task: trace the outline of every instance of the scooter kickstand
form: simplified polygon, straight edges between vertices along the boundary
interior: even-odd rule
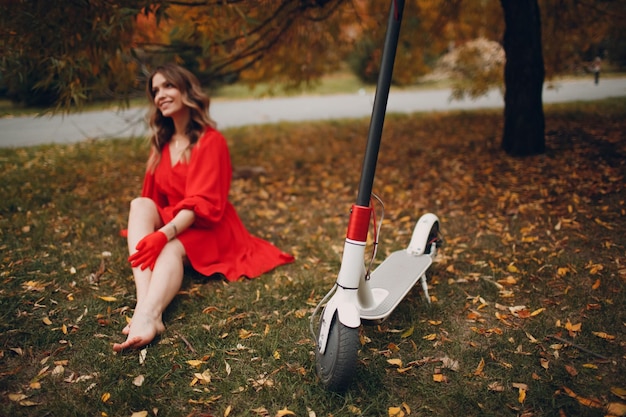
[[[430,303],[431,305],[431,299],[429,295],[427,282],[426,273],[423,273],[420,278],[421,285],[424,293],[424,295],[429,305]]]

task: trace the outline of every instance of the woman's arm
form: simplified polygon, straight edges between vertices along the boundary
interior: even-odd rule
[[[163,226],[158,230],[167,235],[168,241],[174,239],[178,235],[188,228],[194,223],[195,219],[195,213],[191,210],[185,209],[181,209],[171,221]]]

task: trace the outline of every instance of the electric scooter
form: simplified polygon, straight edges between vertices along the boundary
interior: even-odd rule
[[[383,204],[372,192],[377,161],[404,5],[404,0],[391,0],[387,29],[364,159],[356,202],[351,208],[341,264],[336,283],[316,307],[310,318],[311,330],[316,341],[316,371],[323,385],[330,391],[343,392],[348,388],[356,370],[358,350],[360,346],[359,329],[362,323],[379,323],[387,318],[416,283],[420,281],[425,298],[430,303],[426,274],[441,243],[439,220],[435,214],[427,213],[420,217],[416,224],[409,244],[405,249],[394,252],[370,273],[372,263],[365,267],[365,252],[370,225],[374,219],[374,249],[371,260],[375,257],[382,217],[377,228],[373,197]]]

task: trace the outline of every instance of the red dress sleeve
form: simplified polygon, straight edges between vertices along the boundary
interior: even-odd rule
[[[181,210],[186,209],[194,211],[196,218],[194,224],[199,227],[211,227],[222,220],[227,205],[232,175],[232,168],[227,144],[225,138],[216,130],[208,129],[194,147],[190,158],[184,194],[184,198],[175,205],[173,212],[174,217]]]

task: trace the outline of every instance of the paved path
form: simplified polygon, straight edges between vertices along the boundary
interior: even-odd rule
[[[142,136],[146,134],[145,108],[134,108],[121,111],[98,111],[67,115],[0,118],[0,147],[14,147],[53,143],[71,143],[88,139],[103,139],[119,137]],[[210,113],[221,129],[250,124],[262,124],[291,121],[320,120],[369,117],[372,111],[373,94],[356,93],[327,96],[310,96],[241,100],[213,100]],[[392,87],[386,113],[406,113],[465,109],[504,108],[503,96],[496,90],[476,100],[450,101],[450,90],[420,90],[395,92]],[[600,80],[599,85],[594,85],[591,79],[561,82],[554,85],[546,84],[543,95],[544,103],[566,102],[581,100],[595,100],[609,97],[626,96],[626,78]]]

